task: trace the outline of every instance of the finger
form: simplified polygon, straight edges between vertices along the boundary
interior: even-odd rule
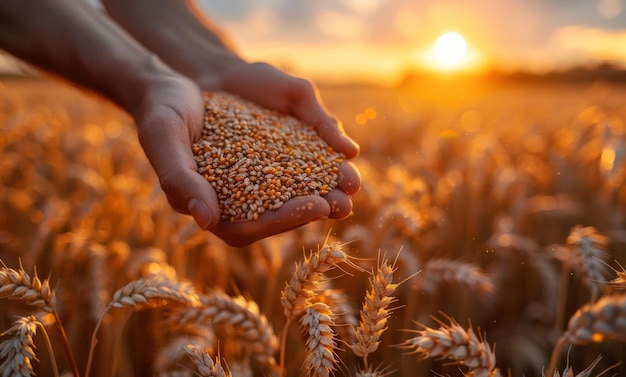
[[[336,151],[344,154],[348,159],[352,159],[358,156],[360,149],[359,145],[346,134],[341,123],[329,115],[322,105],[315,89],[308,81],[300,79],[295,79],[292,91],[295,103],[292,107],[293,115],[305,122],[315,127],[320,137],[328,143],[330,147]]]
[[[335,189],[323,197],[328,203],[330,207],[331,211],[329,218],[336,219],[343,219],[349,216],[352,212],[353,205],[351,199],[345,192]]]
[[[196,164],[192,153],[186,126],[180,116],[174,111],[166,107],[159,107],[148,111],[139,126],[139,139],[144,150],[158,176],[160,184],[170,204],[177,212],[192,215],[201,228],[208,229],[216,226],[219,221],[219,208],[215,192],[206,179],[198,173]]]
[[[292,198],[283,204],[281,208],[275,211],[266,211],[255,221],[247,221],[231,223],[226,221],[222,221],[211,231],[231,246],[242,247],[260,239],[291,230],[308,223],[314,221],[328,218],[331,213],[331,209],[328,202],[322,198],[318,196],[309,195]]]
[[[360,174],[356,165],[348,161],[343,161],[339,166],[339,178],[337,184],[337,188],[344,192],[345,194],[350,195],[354,195],[360,190],[362,181]]]

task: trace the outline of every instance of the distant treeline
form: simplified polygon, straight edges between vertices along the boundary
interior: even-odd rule
[[[530,81],[567,82],[583,82],[598,81],[621,82],[626,82],[626,69],[615,64],[607,63],[603,63],[594,67],[584,66],[579,66],[564,70],[552,71],[544,74],[540,74],[518,71],[520,72],[508,73],[493,71],[489,72],[485,76],[492,79],[518,82],[519,81],[529,82]]]
[[[493,82],[512,83],[580,83],[602,81],[617,83],[626,83],[626,67],[611,63],[602,63],[594,66],[578,66],[567,69],[550,71],[545,73],[535,73],[521,70],[513,72],[503,71],[494,69],[485,73],[477,74],[457,74],[457,78],[464,78],[472,80],[479,79]],[[401,83],[404,84],[438,78],[431,73],[416,71],[412,71],[407,73]]]

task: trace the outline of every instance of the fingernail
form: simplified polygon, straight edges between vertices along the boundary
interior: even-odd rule
[[[207,229],[211,224],[213,219],[213,215],[207,205],[202,201],[193,197],[188,203],[188,209],[190,213],[200,228]]]

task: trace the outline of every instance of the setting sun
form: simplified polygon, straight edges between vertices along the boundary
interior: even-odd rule
[[[452,67],[457,65],[464,59],[467,49],[467,44],[464,38],[459,34],[455,32],[447,32],[438,38],[434,46],[434,51],[436,59],[442,64],[448,67]]]

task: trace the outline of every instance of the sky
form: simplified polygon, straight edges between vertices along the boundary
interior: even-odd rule
[[[199,7],[227,32],[242,56],[251,61],[269,62],[291,73],[318,81],[370,81],[380,83],[395,83],[408,72],[416,70],[438,72],[458,71],[481,72],[494,68],[507,71],[523,70],[537,72],[610,62],[626,67],[626,0],[196,0]],[[455,31],[466,40],[467,52],[459,63],[451,67],[444,66],[435,58],[434,47],[437,38],[448,31]],[[11,60],[0,55],[0,70],[11,66]]]
[[[467,53],[455,70],[483,71],[493,67],[505,70],[526,70],[537,72],[608,61],[626,66],[626,0],[303,0],[197,0],[201,8],[228,33],[243,56],[250,60],[270,62],[297,74],[320,79],[349,81],[355,79],[394,81],[411,69],[440,71],[447,70],[433,56],[433,47],[438,37],[448,31],[455,31],[467,41]]]

